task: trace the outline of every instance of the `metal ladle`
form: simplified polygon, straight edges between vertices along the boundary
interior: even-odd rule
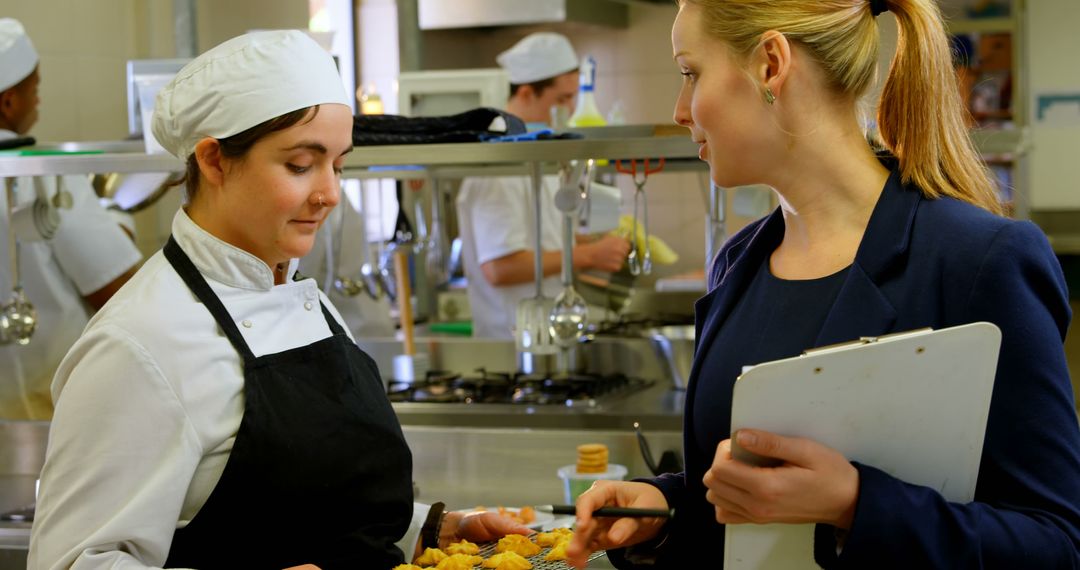
[[[15,197],[14,182],[10,177],[6,182],[7,200],[9,221],[8,226],[9,258],[11,266],[11,273],[14,285],[11,298],[0,310],[0,344],[14,343],[24,346],[28,344],[36,328],[37,318],[36,310],[24,294],[21,284],[21,277],[19,273],[19,254],[18,243],[11,214],[14,208]]]
[[[364,284],[365,289],[372,300],[378,300],[381,296],[382,286],[377,268],[371,261],[371,250],[367,231],[366,204],[363,199],[363,187],[361,187],[361,209],[359,221],[360,225],[360,234],[362,241],[360,279]]]
[[[567,348],[573,345],[581,335],[585,327],[587,319],[587,305],[584,299],[573,287],[572,256],[574,237],[575,216],[583,200],[579,182],[583,168],[581,163],[572,168],[569,178],[565,179],[555,196],[555,205],[563,214],[562,290],[555,300],[549,319],[552,336],[561,347]]]
[[[336,276],[333,284],[335,289],[341,294],[347,297],[357,296],[365,290],[365,283],[360,279],[354,279],[341,274],[342,259],[345,247],[345,226],[347,222],[348,209],[352,207],[347,203],[340,206],[341,215],[338,229],[337,252],[335,267]],[[331,248],[331,254],[333,254],[333,249]]]

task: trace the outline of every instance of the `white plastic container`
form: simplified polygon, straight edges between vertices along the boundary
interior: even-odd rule
[[[598,480],[624,480],[628,472],[627,468],[620,464],[609,463],[607,471],[600,473],[578,473],[575,465],[567,465],[558,469],[558,475],[563,480],[565,504],[573,505],[581,494],[590,488],[593,483]]]

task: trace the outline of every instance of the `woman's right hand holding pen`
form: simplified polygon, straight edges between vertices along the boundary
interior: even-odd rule
[[[591,552],[629,546],[654,538],[666,522],[664,518],[629,518],[593,517],[592,512],[601,507],[610,506],[659,509],[669,509],[666,499],[659,489],[647,483],[606,481],[601,480],[594,483],[591,488],[579,497],[576,504],[576,520],[574,536],[567,550],[567,563],[576,568],[585,568]]]

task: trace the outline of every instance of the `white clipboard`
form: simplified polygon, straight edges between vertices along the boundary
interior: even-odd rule
[[[935,331],[924,329],[811,350],[801,356],[761,364],[745,370],[734,386],[731,430],[750,428],[812,439],[836,449],[850,459],[873,466],[907,482],[937,489],[950,502],[970,502],[974,495],[1001,338],[1000,330],[992,323],[980,322]],[[791,569],[813,569],[813,525],[726,525],[724,570]]]

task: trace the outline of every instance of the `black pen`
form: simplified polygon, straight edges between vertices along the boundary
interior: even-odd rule
[[[593,512],[593,516],[598,517],[643,517],[674,518],[674,509],[653,509],[618,507],[601,507]],[[535,511],[564,515],[572,515],[576,514],[576,508],[572,505],[539,505],[535,507]]]

